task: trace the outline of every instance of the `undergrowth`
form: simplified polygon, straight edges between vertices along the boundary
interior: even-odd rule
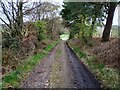
[[[25,63],[22,65],[18,66],[18,68],[14,71],[9,74],[8,74],[3,77],[2,84],[2,88],[15,88],[20,87],[21,82],[28,77],[29,73],[30,71],[31,73],[31,69],[32,71],[34,67],[35,69],[35,67],[44,57],[48,55],[48,54],[51,50],[59,41],[58,39],[57,41],[55,41],[48,45],[43,51],[43,52],[36,54],[27,59]]]
[[[82,61],[91,71],[96,77],[99,81],[100,79],[100,81],[102,85],[100,86],[106,89],[109,89],[107,88],[112,89],[113,89],[113,88],[118,90],[119,88],[120,90],[119,79],[119,74],[117,70],[115,69],[106,67],[103,63],[99,63],[97,62],[97,58],[95,56],[89,55],[88,56],[88,52],[83,51],[78,47],[74,45],[73,45],[70,43],[68,43],[68,44],[80,59],[81,61],[82,59]]]

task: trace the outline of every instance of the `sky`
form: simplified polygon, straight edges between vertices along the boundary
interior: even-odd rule
[[[115,11],[113,21],[113,25],[118,25],[118,6]],[[59,3],[61,5],[62,5],[64,0],[44,0],[42,1],[47,1]],[[37,1],[36,2],[40,0],[31,0],[29,1],[35,1],[33,2]],[[0,23],[2,23],[1,20]],[[105,21],[104,23],[106,23]]]
[[[117,7],[114,13],[113,24],[114,25],[118,25],[118,7]]]

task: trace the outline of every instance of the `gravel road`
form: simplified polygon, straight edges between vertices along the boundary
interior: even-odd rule
[[[92,89],[94,88],[96,90],[101,89],[100,84],[95,78],[94,76],[85,66],[78,58],[74,53],[70,47],[68,46],[67,45],[65,41],[62,41],[58,43],[59,44],[55,46],[47,57],[38,64],[30,74],[28,78],[21,84],[21,88],[76,88],[85,89],[87,88]]]

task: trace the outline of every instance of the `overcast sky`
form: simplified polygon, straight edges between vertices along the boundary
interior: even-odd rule
[[[118,6],[115,11],[113,21],[113,25],[118,25]],[[119,12],[120,12],[120,11],[119,10]]]

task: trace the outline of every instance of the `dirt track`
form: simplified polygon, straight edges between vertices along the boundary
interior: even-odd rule
[[[51,52],[45,59],[38,64],[34,70],[30,73],[29,77],[25,80],[21,86],[23,88],[82,88],[80,89],[89,88],[96,88],[98,90],[98,87],[100,90],[100,84],[94,77],[91,72],[87,69],[86,68],[80,61],[71,49],[67,46],[65,41],[61,41]]]

